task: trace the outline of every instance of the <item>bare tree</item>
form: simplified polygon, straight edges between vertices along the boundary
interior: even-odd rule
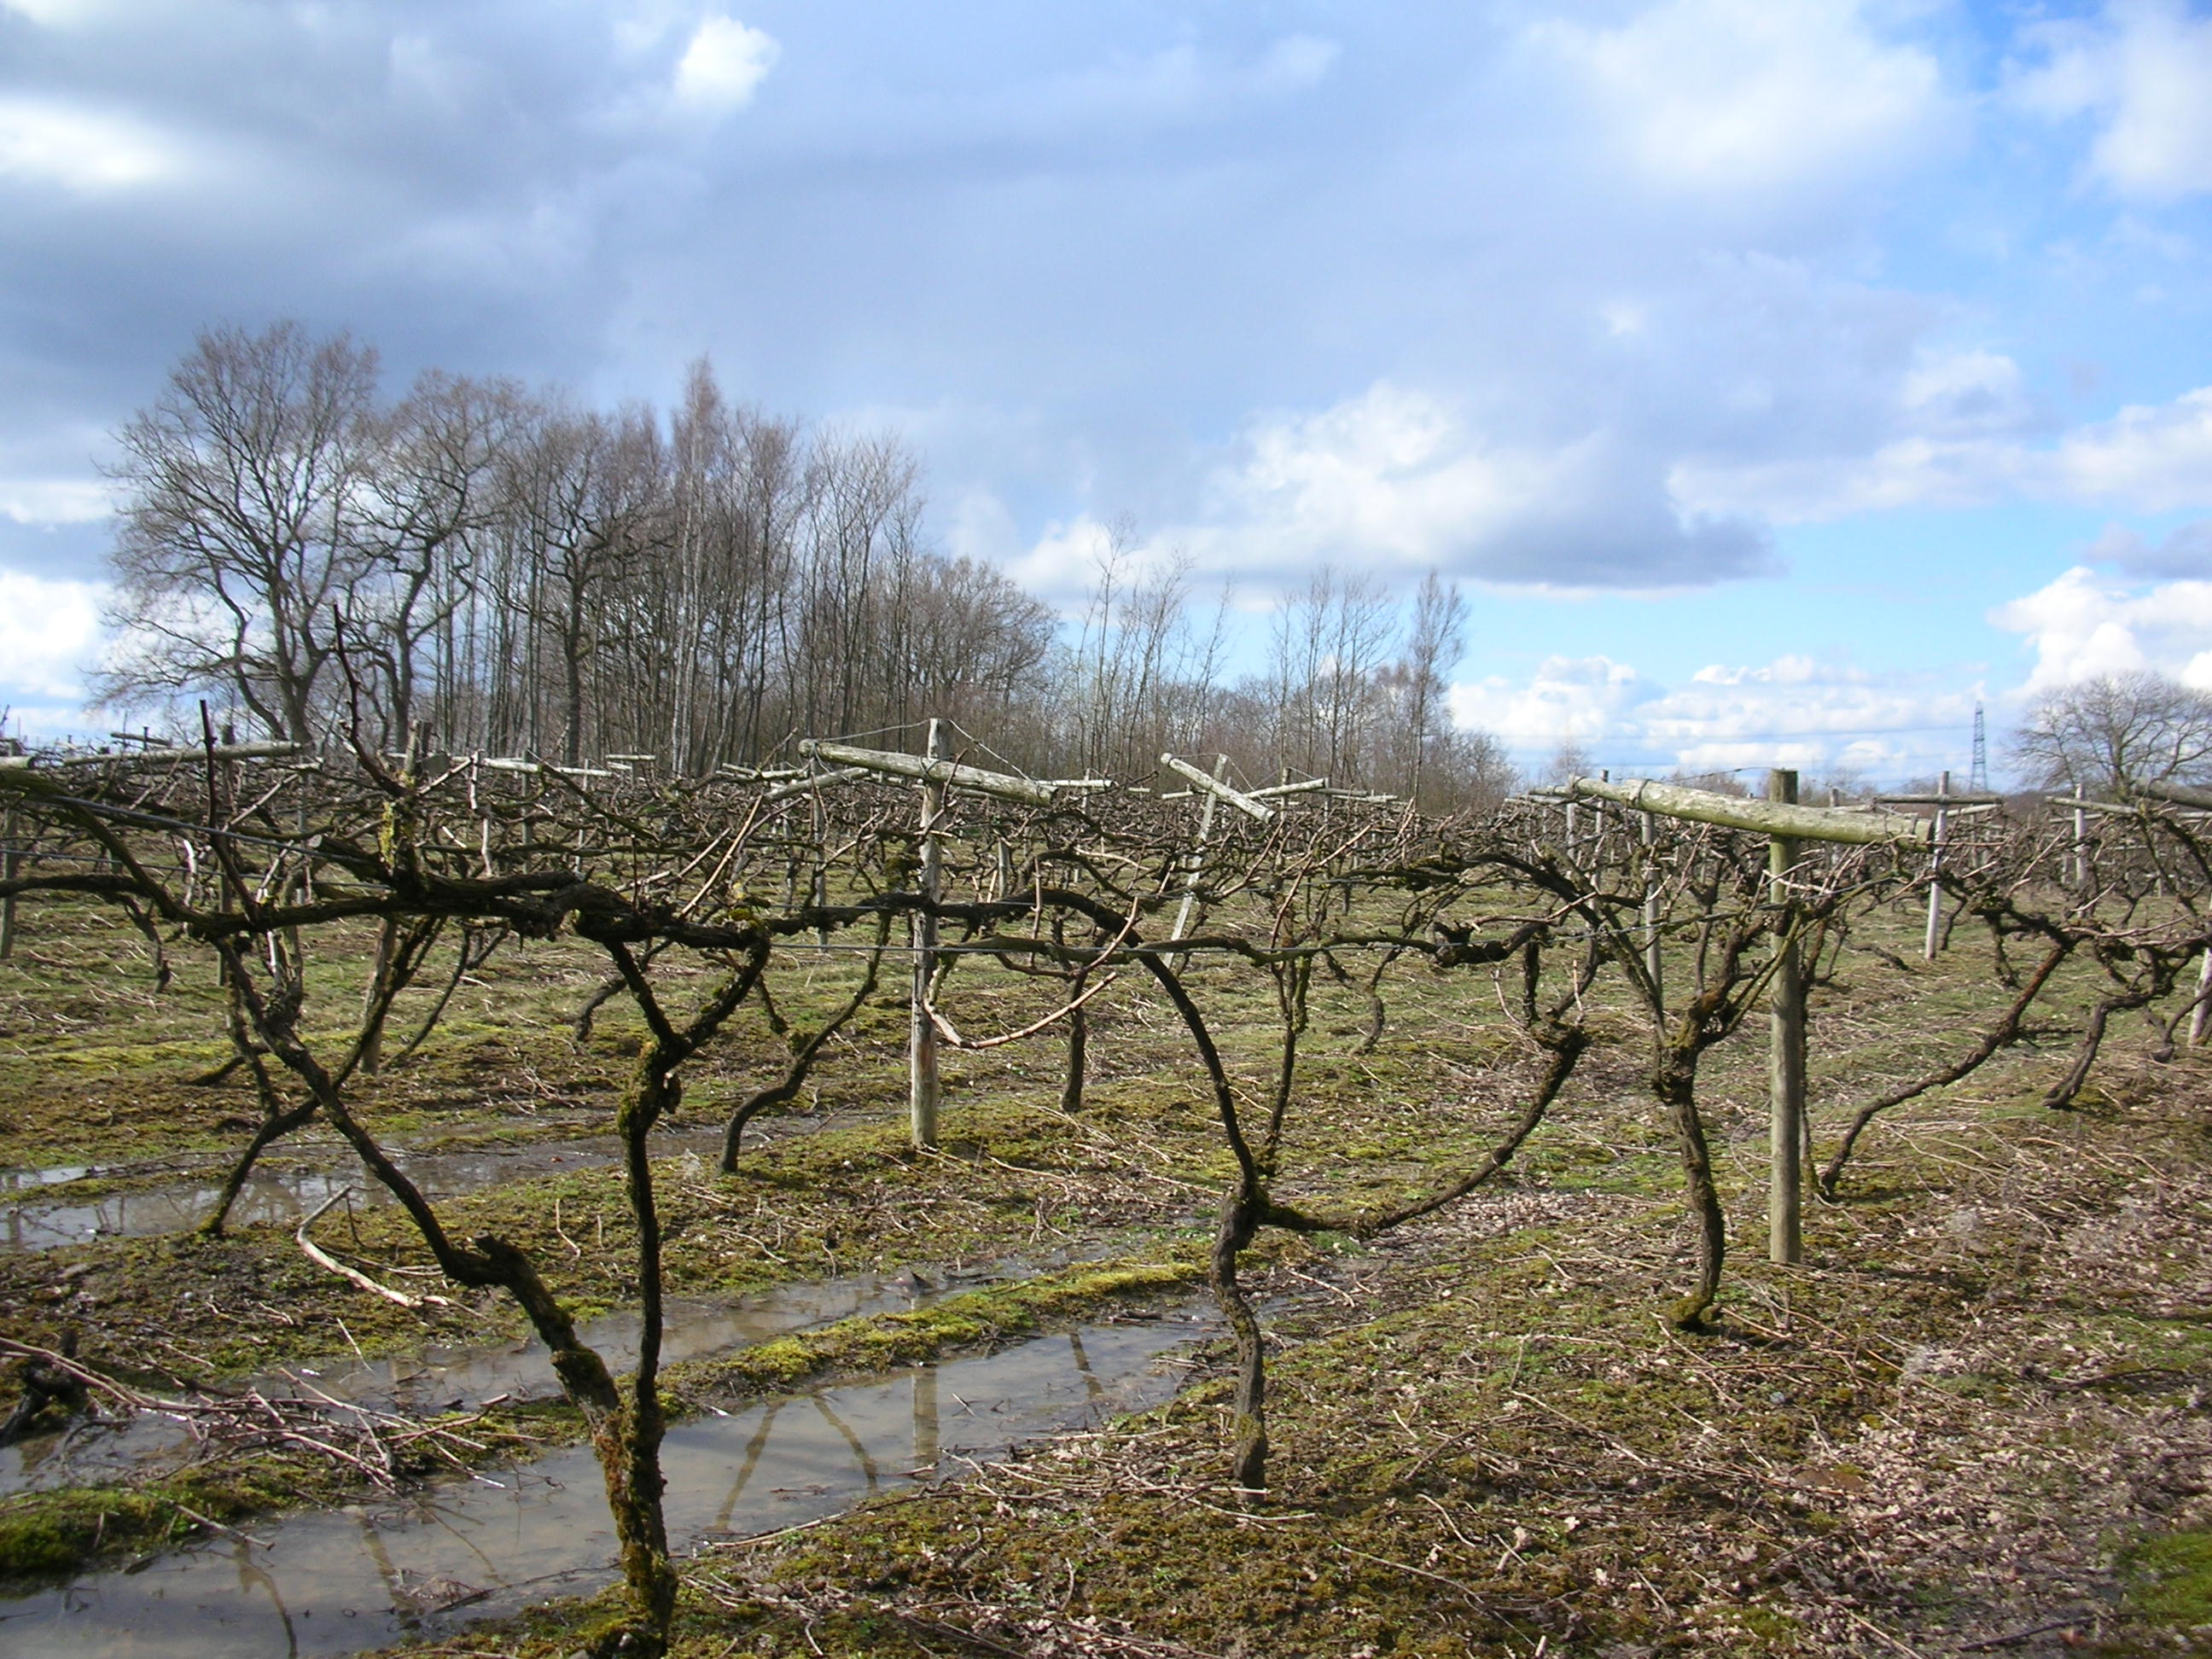
[[[558,392],[426,371],[397,404],[380,400],[375,354],[343,335],[319,341],[288,322],[258,333],[210,330],[172,373],[163,395],[119,433],[125,502],[114,560],[118,653],[104,691],[118,706],[206,696],[272,737],[319,743],[342,722],[384,751],[404,751],[426,729],[434,750],[532,753],[568,763],[636,750],[689,777],[761,759],[796,733],[872,732],[949,716],[1039,772],[1141,775],[1162,750],[1227,753],[1248,781],[1289,769],[1453,806],[1502,794],[1508,774],[1494,741],[1452,728],[1444,694],[1463,641],[1464,601],[1433,574],[1406,611],[1376,578],[1322,568],[1277,608],[1269,674],[1230,688],[1231,595],[1194,617],[1188,556],[1147,545],[1126,517],[1104,533],[1087,603],[1063,641],[1051,610],[995,568],[930,546],[919,461],[896,436],[805,430],[734,404],[701,360],[674,409],[592,410]]]
[[[2035,782],[2054,788],[2114,789],[2131,781],[2199,780],[2212,772],[2212,697],[2157,672],[2136,671],[2112,676],[2100,676],[2045,693],[2031,708],[2012,744],[2015,761]]]
[[[116,588],[107,618],[124,649],[100,688],[111,702],[205,690],[246,712],[275,737],[303,740],[314,735],[320,696],[338,644],[329,611],[368,570],[365,514],[377,443],[376,354],[343,334],[318,341],[289,321],[255,335],[228,328],[203,332],[152,408],[137,414],[118,434],[124,455],[112,474],[128,492],[114,557]]]

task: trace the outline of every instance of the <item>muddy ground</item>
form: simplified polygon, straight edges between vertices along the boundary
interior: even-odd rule
[[[1663,1320],[1689,1269],[1672,1145],[1640,1082],[1646,1036],[1626,1013],[1599,1016],[1600,1045],[1508,1177],[1443,1213],[1373,1242],[1277,1243],[1267,1269],[1274,1462],[1263,1502],[1224,1488],[1223,1385],[1206,1372],[1173,1403],[1107,1431],[1031,1449],[782,1538],[714,1547],[687,1564],[681,1653],[1193,1655],[2130,1652],[2212,1651],[2212,1267],[2202,1252],[2212,1192],[2212,1062],[2186,1051],[2162,1064],[2140,1027],[2120,1032],[2080,1110],[2053,1115],[2035,1104],[2078,1034],[2079,977],[2022,1044],[1962,1085],[1899,1109],[1870,1135],[1837,1201],[1811,1206],[1802,1268],[1763,1261],[1764,1028],[1747,1029],[1709,1061],[1705,1091],[1736,1231],[1719,1327],[1686,1335]],[[1228,1168],[1199,1079],[1169,1021],[1131,988],[1097,1004],[1085,1103],[1063,1114],[1057,1037],[950,1060],[944,1150],[917,1155],[902,1133],[904,1009],[886,997],[833,1050],[801,1112],[722,1176],[694,1142],[672,1140],[662,1172],[673,1288],[700,1297],[859,1271],[1054,1276],[1052,1288],[920,1328],[852,1327],[784,1370],[697,1380],[696,1400],[993,1341],[1116,1296],[1188,1279]],[[219,1166],[254,1106],[236,1079],[197,1084],[224,1058],[218,994],[180,951],[165,990],[142,938],[58,906],[27,921],[18,960],[0,967],[0,1155],[18,1167],[95,1166],[48,1192],[129,1192]],[[317,1266],[283,1224],[0,1253],[0,1332],[46,1346],[75,1334],[85,1360],[148,1390],[206,1388],[319,1356],[514,1335],[510,1310],[466,1297],[404,1309]],[[1284,1161],[1285,1195],[1409,1193],[1491,1144],[1534,1073],[1486,975],[1402,967],[1385,981],[1386,1033],[1363,1052],[1370,1008],[1352,988],[1319,986]],[[559,1144],[605,1128],[635,1036],[614,1005],[580,1043],[565,1023],[597,980],[590,957],[557,942],[493,960],[419,1052],[363,1087],[364,1112],[397,1142],[418,1148]],[[1911,961],[1901,915],[1891,953],[1850,951],[1813,1001],[1814,1109],[1824,1148],[1853,1103],[1965,1048],[2003,1000],[1984,945],[1964,935],[1935,967]],[[0,1565],[25,1575],[184,1542],[282,1504],[343,1502],[359,1485],[342,1470],[264,1446],[158,1484],[32,1492],[0,1501]],[[544,1167],[442,1200],[456,1230],[513,1237],[586,1312],[627,1303],[625,1213],[611,1170]],[[1193,975],[1244,1092],[1261,1098],[1273,1060],[1271,998],[1231,970]],[[323,1245],[389,1285],[435,1292],[425,1255],[392,1211],[356,1207],[318,1224]],[[781,1041],[750,1014],[690,1084],[694,1128],[775,1074]],[[564,1655],[594,1613],[565,1603],[525,1626],[468,1627],[431,1652]],[[1041,987],[970,965],[947,999],[964,1029],[989,1030],[1048,1007]],[[776,990],[794,1024],[834,1004],[850,959],[791,960]],[[555,1443],[574,1428],[557,1407],[477,1414],[471,1432]],[[332,1032],[359,1000],[357,962],[318,988]],[[1066,1262],[1109,1256],[1137,1280],[1069,1291]],[[301,1169],[343,1162],[310,1136],[276,1154]]]

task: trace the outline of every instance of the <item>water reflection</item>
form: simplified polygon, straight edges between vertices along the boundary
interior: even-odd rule
[[[410,1354],[373,1359],[349,1357],[274,1371],[232,1386],[233,1393],[332,1401],[417,1415],[476,1407],[489,1400],[552,1397],[559,1389],[544,1345],[532,1339],[491,1346],[432,1346]],[[784,1285],[723,1301],[672,1299],[665,1308],[663,1364],[706,1358],[847,1317],[911,1310],[933,1298],[929,1287],[911,1273],[863,1274]],[[122,1422],[77,1421],[58,1434],[34,1437],[0,1451],[0,1494],[32,1487],[115,1483],[173,1468],[193,1455],[198,1447],[185,1426],[169,1419],[142,1414]],[[635,1366],[641,1316],[630,1309],[585,1322],[580,1333],[618,1374]]]
[[[367,1508],[300,1516],[254,1527],[267,1548],[233,1540],[159,1559],[142,1569],[88,1575],[58,1590],[0,1607],[0,1650],[88,1659],[252,1659],[256,1656],[335,1655],[453,1628],[461,1623],[607,1582],[614,1552],[598,1469],[587,1449],[575,1447],[518,1467]],[[719,1534],[762,1532],[823,1516],[869,1493],[906,1484],[943,1457],[993,1455],[1023,1439],[1085,1424],[1167,1397],[1176,1383],[1160,1356],[1199,1333],[1191,1323],[1169,1321],[1092,1327],[981,1357],[768,1401],[672,1429],[665,1452],[670,1535],[680,1549]]]
[[[85,1166],[0,1171],[0,1191],[25,1194],[21,1200],[0,1205],[0,1249],[42,1249],[111,1237],[155,1237],[191,1231],[207,1218],[222,1194],[223,1171],[70,1202],[27,1195],[94,1174],[118,1174]],[[618,1142],[608,1136],[472,1151],[396,1154],[393,1161],[434,1199],[472,1191],[524,1177],[608,1166],[620,1158]],[[342,1147],[331,1149],[331,1164],[306,1167],[273,1159],[252,1171],[230,1213],[231,1225],[295,1225],[306,1215],[350,1187],[348,1206],[380,1207],[391,1200]],[[656,1143],[666,1153],[720,1154],[720,1129],[701,1128],[672,1132]],[[754,1134],[803,1132],[823,1126],[824,1120],[794,1116],[755,1126]]]

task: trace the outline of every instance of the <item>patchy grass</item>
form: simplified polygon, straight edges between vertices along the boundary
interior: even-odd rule
[[[2168,1532],[2148,1538],[2130,1548],[2122,1558],[2132,1609],[2144,1620],[2178,1626],[2197,1635],[2212,1634],[2212,1528]]]
[[[1155,1413],[985,1468],[974,1478],[880,1501],[775,1545],[712,1551],[689,1567],[678,1653],[858,1656],[1004,1650],[1044,1655],[1571,1655],[1936,1653],[1994,1640],[1998,1652],[2135,1654],[2201,1645],[2212,1522],[2198,1474],[2212,1454],[2212,1263],[2202,1247],[2212,1207],[2201,1141],[2212,1090],[2202,1067],[2119,1060],[2111,1095],[2143,1103],[2025,1120],[2008,1103],[1966,1117],[1951,1103],[1892,1127],[1902,1183],[1813,1212],[1805,1268],[1759,1261],[1753,1216],[1743,1216],[1720,1327],[1693,1338],[1653,1316],[1682,1271],[1684,1220],[1671,1197],[1620,1178],[1619,1160],[1553,1166],[1363,1250],[1290,1250],[1269,1273],[1274,1483],[1258,1504],[1223,1487],[1225,1383],[1205,1381]],[[501,1630],[500,1651],[554,1655],[576,1636],[539,1616],[535,1630]]]
[[[1765,1178],[1765,1052],[1753,1029],[1713,1054],[1701,1083],[1735,1248],[1717,1331],[1688,1338],[1656,1316],[1685,1279],[1689,1248],[1671,1136],[1644,1092],[1645,1035],[1628,1012],[1604,1011],[1599,1045],[1509,1177],[1451,1211],[1360,1249],[1283,1242],[1253,1270],[1267,1297],[1275,1480],[1263,1502],[1222,1488],[1225,1388],[1217,1375],[1148,1416],[818,1525],[782,1544],[713,1552],[688,1567],[683,1654],[1362,1655],[1941,1652],[2002,1638],[2012,1654],[2172,1650],[2201,1621],[2212,1359],[2209,1070],[2198,1056],[2154,1066],[2131,1027],[2077,1113],[2039,1109],[2094,981],[2075,965],[2027,1042],[1962,1085],[1899,1109],[1870,1132],[1835,1204],[1812,1206],[1805,1268],[1767,1266],[1758,1218]],[[871,1006],[817,1079],[829,1127],[748,1152],[732,1176],[680,1156],[659,1166],[672,1290],[697,1295],[831,1273],[1066,1250],[1114,1252],[1115,1262],[807,1334],[672,1379],[687,1401],[881,1367],[1078,1319],[1093,1298],[1183,1284],[1230,1166],[1182,1037],[1135,987],[1095,1004],[1091,1085],[1079,1115],[1060,1114],[1057,1040],[947,1058],[946,1146],[917,1155],[901,1130],[902,1007]],[[307,1264],[283,1230],[248,1230],[233,1241],[117,1240],[0,1262],[11,1332],[85,1331],[91,1356],[138,1376],[210,1380],[309,1354],[512,1333],[498,1304],[410,1312],[367,1297]],[[1371,1053],[1362,995],[1317,983],[1282,1161],[1281,1193],[1372,1202],[1419,1191],[1490,1146],[1527,1087],[1533,1060],[1499,1018],[1490,978],[1407,965],[1383,985],[1390,1024]],[[206,987],[143,1001],[128,933],[85,931],[61,1017],[0,1036],[0,1145],[68,1162],[118,1145],[191,1152],[222,1143],[214,1096],[180,1081],[205,1038]],[[421,1059],[363,1089],[363,1111],[403,1137],[538,1136],[605,1122],[635,1034],[612,1004],[583,1048],[560,1025],[596,981],[590,954],[564,942],[506,958]],[[1854,1105],[1961,1049],[2003,1000],[1975,939],[1923,964],[1902,915],[1867,928],[1903,965],[1856,950],[1813,998],[1815,1115],[1825,1146]],[[441,1202],[455,1231],[514,1238],[581,1311],[627,1302],[628,1212],[611,1171],[544,1174]],[[1276,1060],[1271,997],[1254,975],[1208,966],[1191,976],[1247,1104],[1261,1110]],[[690,1078],[687,1115],[704,1120],[773,1073],[781,1048],[752,1015]],[[945,998],[963,1030],[1004,1030],[1049,1007],[1046,988],[969,960]],[[384,1210],[322,1224],[325,1246],[380,1276],[418,1274],[427,1260],[399,1216]],[[463,1640],[453,1650],[567,1654],[604,1613],[586,1603]],[[776,995],[796,1021],[833,1001],[842,969],[780,961]],[[55,1121],[52,1079],[108,1072],[100,1110]],[[121,959],[128,997],[98,995],[100,951]],[[50,1500],[97,1516],[100,1494]]]

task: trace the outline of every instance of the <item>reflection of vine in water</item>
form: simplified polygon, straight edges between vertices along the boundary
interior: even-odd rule
[[[880,1472],[873,1455],[864,1441],[830,1404],[826,1395],[814,1392],[809,1398],[823,1418],[848,1443],[862,1474],[868,1491],[872,1493],[879,1489]]]
[[[934,1363],[926,1363],[915,1369],[912,1376],[913,1402],[913,1456],[910,1467],[917,1471],[933,1468],[940,1455],[939,1439],[939,1377]]]
[[[727,1531],[738,1504],[755,1473],[771,1437],[774,1423],[787,1401],[779,1397],[763,1407],[762,1417],[740,1459],[738,1474],[717,1513],[711,1529]]]
[[[1068,1332],[1067,1339],[1073,1364],[1083,1382],[1088,1399],[1094,1403],[1103,1401],[1106,1397],[1108,1391],[1091,1369],[1079,1329]]]
[[[282,1624],[285,1637],[287,1659],[297,1659],[299,1643],[295,1623],[275,1578],[253,1559],[254,1541],[241,1536],[235,1540],[234,1549],[240,1584],[249,1598],[255,1590],[265,1591]]]

